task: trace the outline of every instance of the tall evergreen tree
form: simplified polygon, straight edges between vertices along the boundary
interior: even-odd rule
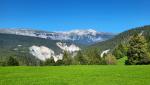
[[[144,37],[144,36],[137,34],[133,36],[132,36],[129,42],[129,47],[127,53],[127,58],[129,59],[126,60],[126,64],[133,65],[142,64],[146,64],[150,63],[149,52],[148,54],[147,47],[147,43]]]
[[[55,65],[58,66],[63,65],[63,61],[61,60],[57,60],[57,62],[55,62]]]
[[[127,46],[124,44],[120,44],[114,49],[113,54],[117,59],[119,59],[127,55]]]
[[[46,62],[45,60],[44,65],[48,66],[52,66],[55,65],[55,62],[53,57],[46,59]]]
[[[92,49],[87,52],[88,60],[88,64],[100,64],[100,59],[101,61],[99,53],[97,52],[100,52],[96,49]]]
[[[63,57],[62,61],[64,65],[70,65],[72,63],[71,56],[70,57],[67,51],[64,51]]]
[[[75,57],[75,62],[76,60],[77,64],[82,64],[80,65],[85,64],[86,64],[86,60],[82,54],[80,50]]]

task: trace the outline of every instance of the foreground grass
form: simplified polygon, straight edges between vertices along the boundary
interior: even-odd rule
[[[84,66],[58,66],[40,67],[0,67],[0,85],[150,85],[150,67],[149,65],[145,66],[125,66],[121,65],[111,66],[94,65],[86,66],[82,65]]]

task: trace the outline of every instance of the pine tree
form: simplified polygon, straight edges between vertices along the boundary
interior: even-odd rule
[[[44,65],[48,66],[52,66],[55,65],[55,62],[53,57],[46,59],[44,63]]]
[[[57,60],[55,63],[56,67],[57,66],[63,65],[63,61],[61,60]]]
[[[86,64],[86,61],[84,57],[81,52],[80,50],[76,56],[75,57],[75,62],[76,60],[77,64],[82,64],[80,65]]]
[[[100,64],[100,59],[101,61],[100,56],[97,49],[92,49],[90,50],[89,50],[87,54],[88,58],[88,64]]]
[[[124,43],[124,45],[122,44],[120,44],[114,49],[113,54],[117,59],[119,59],[127,55],[127,47]]]
[[[72,62],[71,58],[67,52],[68,51],[64,51],[63,57],[62,61],[64,65],[70,65]]]
[[[129,42],[129,49],[128,47],[127,55],[128,59],[126,60],[126,64],[133,65],[142,64],[146,64],[150,63],[149,52],[148,54],[147,47],[147,43],[144,37],[144,36],[137,34],[133,36],[132,36]]]

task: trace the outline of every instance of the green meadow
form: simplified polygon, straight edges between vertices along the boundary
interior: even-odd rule
[[[150,85],[150,65],[133,66],[117,65],[72,65],[70,66],[49,66],[37,67],[27,66],[9,67],[0,67],[0,85]]]

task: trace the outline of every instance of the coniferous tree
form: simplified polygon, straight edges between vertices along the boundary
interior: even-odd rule
[[[127,59],[125,64],[131,65],[144,64],[149,64],[150,62],[149,54],[147,50],[147,43],[144,37],[144,36],[137,34],[133,36],[132,36],[129,42],[129,47],[127,53],[127,58],[129,59]]]
[[[124,55],[120,50],[116,48],[113,52],[113,53],[117,59],[119,59],[123,57],[124,57]]]
[[[44,63],[44,65],[48,66],[52,66],[55,65],[55,62],[53,57],[46,59]]]
[[[113,54],[117,59],[119,59],[126,56],[127,54],[127,47],[124,43],[124,45],[122,44],[120,44],[114,49]]]
[[[67,51],[64,51],[62,62],[63,62],[63,65],[70,65],[72,62],[71,58],[68,53]]]
[[[76,60],[77,64],[82,64],[80,65],[85,64],[86,64],[86,60],[82,54],[80,50],[75,57],[75,62]]]
[[[39,60],[38,65],[39,66],[44,66],[44,64],[45,62],[41,60]]]
[[[100,64],[100,56],[97,49],[93,49],[89,50],[87,54],[88,58],[88,64]]]
[[[57,66],[63,65],[63,61],[61,60],[57,60],[55,63],[56,67]]]

